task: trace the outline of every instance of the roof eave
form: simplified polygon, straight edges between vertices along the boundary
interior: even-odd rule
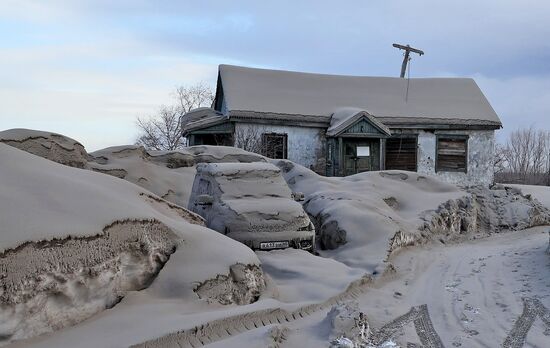
[[[287,114],[268,112],[261,112],[245,110],[232,110],[228,112],[230,121],[239,122],[264,123],[274,122],[279,123],[284,123],[285,125],[300,126],[306,126],[316,128],[328,128],[330,124],[330,116],[318,115],[291,114]]]
[[[494,121],[475,119],[453,118],[443,118],[421,117],[396,117],[385,116],[381,117],[375,117],[390,128],[408,128],[415,129],[413,128],[436,129],[469,129],[492,130],[496,130],[502,128],[502,123],[499,121]]]
[[[502,123],[499,121],[491,121],[482,119],[457,117],[455,118],[417,117],[382,116],[370,115],[377,121],[381,123],[389,129],[395,128],[426,129],[467,129],[494,130],[502,128]],[[230,121],[235,122],[268,123],[274,121],[292,126],[307,126],[317,128],[329,128],[331,117],[326,115],[314,115],[279,113],[261,111],[241,110],[229,110],[227,117]]]
[[[227,122],[229,120],[225,117],[215,116],[214,117],[210,117],[198,120],[198,121],[188,123],[183,130],[183,135],[185,135],[191,132],[202,129],[210,127]]]

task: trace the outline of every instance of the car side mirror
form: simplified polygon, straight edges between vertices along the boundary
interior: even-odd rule
[[[304,201],[305,197],[303,192],[292,192],[291,196],[293,197],[291,198],[298,202],[303,201]]]
[[[213,198],[211,195],[203,194],[196,197],[195,203],[198,205],[212,205],[213,203]]]

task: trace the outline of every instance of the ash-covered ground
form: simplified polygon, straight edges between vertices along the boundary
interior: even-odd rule
[[[135,146],[116,146],[89,154],[77,141],[54,133],[18,129],[0,132],[0,316],[0,345],[17,347],[163,347],[167,346],[272,347],[546,347],[550,341],[550,257],[547,253],[550,194],[549,188],[524,186],[458,187],[416,173],[396,171],[370,172],[343,178],[325,178],[289,161],[272,160],[231,147],[192,147],[182,151],[154,152]],[[304,193],[303,208],[315,225],[318,255],[295,249],[253,252],[248,247],[206,227],[203,219],[187,209],[198,162],[271,163],[279,168],[286,190]],[[259,189],[250,197],[263,195]]]

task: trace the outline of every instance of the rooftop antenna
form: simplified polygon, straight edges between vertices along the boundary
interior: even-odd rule
[[[422,50],[414,48],[409,45],[404,46],[406,45],[396,44],[394,42],[393,47],[394,47],[405,51],[404,56],[404,58],[402,64],[400,77],[404,79],[407,68],[407,65],[409,62],[411,58],[409,57],[411,52],[419,54],[421,57],[424,53]]]

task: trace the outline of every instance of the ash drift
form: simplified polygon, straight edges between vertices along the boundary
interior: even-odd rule
[[[315,234],[313,225],[301,205],[292,199],[293,195],[283,178],[280,169],[269,163],[214,163],[198,165],[189,205],[189,209],[204,217],[208,227],[226,235],[245,244],[254,249],[270,249],[291,247],[309,250],[313,250]]]
[[[0,343],[20,347],[124,347],[136,345],[164,347],[169,344],[194,347],[209,343],[214,347],[247,346],[327,347],[332,337],[356,338],[355,320],[359,312],[365,313],[373,333],[379,332],[412,308],[427,304],[434,328],[445,347],[497,346],[509,334],[518,339],[512,324],[522,313],[521,295],[530,290],[548,309],[548,256],[544,253],[549,237],[534,230],[493,236],[486,242],[471,240],[464,245],[451,243],[482,237],[497,232],[549,223],[550,213],[532,197],[548,203],[550,195],[540,196],[541,188],[532,188],[533,197],[505,187],[462,189],[416,173],[391,171],[364,173],[344,178],[325,178],[291,162],[274,160],[292,190],[304,192],[303,206],[317,225],[322,257],[294,249],[252,252],[248,247],[202,226],[202,218],[174,204],[187,205],[198,161],[267,162],[263,157],[232,148],[200,146],[169,153],[155,153],[133,146],[110,148],[88,155],[73,140],[51,133],[20,130],[0,133],[10,146],[0,144],[0,163],[10,163],[0,167]],[[281,194],[278,179],[262,178],[263,186],[248,185],[247,179],[259,174],[236,170],[235,179],[224,176],[213,181],[226,180],[218,197],[212,193],[210,202],[226,202],[232,186],[240,188],[243,201],[256,201],[255,209],[265,213],[262,199]],[[541,320],[536,319],[525,345],[545,347],[547,342]],[[403,347],[409,342],[418,342],[419,335],[410,327],[397,327],[393,341]],[[327,311],[330,307],[353,298],[359,303],[348,310]],[[295,204],[287,187],[284,201]],[[367,271],[382,276],[360,278]],[[70,168],[51,161],[100,172]],[[235,215],[238,223],[247,226],[241,216]],[[32,157],[14,146],[37,155]],[[256,218],[269,221],[265,214]]]
[[[253,252],[245,246],[204,227],[202,218],[157,196],[134,184],[111,176],[59,164],[0,143],[0,162],[10,165],[0,165],[0,346],[79,324],[83,327],[98,325],[102,343],[82,339],[82,335],[77,335],[76,342],[53,345],[71,347],[92,344],[96,346],[128,346],[166,333],[180,327],[181,313],[191,306],[205,312],[208,303],[243,304],[255,301],[265,287],[259,260]],[[111,320],[117,323],[118,330],[108,330],[113,324],[104,324]],[[173,325],[152,325],[162,319]],[[63,154],[72,161],[73,151],[69,150]],[[101,321],[87,320],[101,313]],[[43,133],[44,141],[54,139]],[[157,314],[151,313],[151,308],[158,308]]]

